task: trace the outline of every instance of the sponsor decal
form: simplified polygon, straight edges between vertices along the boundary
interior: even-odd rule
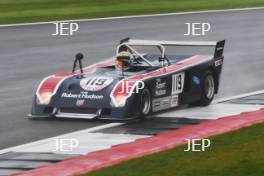
[[[177,94],[182,93],[184,85],[184,81],[185,75],[184,73],[180,73],[172,75],[172,95],[173,95]]]
[[[81,99],[82,100],[77,100],[76,102],[76,106],[78,106],[79,107],[84,105],[85,100]]]
[[[62,93],[61,97],[64,98],[69,98],[84,99],[89,99],[100,100],[104,98],[104,96],[102,95],[88,94],[88,92],[82,92],[78,94],[68,93],[64,93],[66,92]]]
[[[153,100],[153,105],[155,109],[161,105],[161,102],[158,100],[154,101]]]
[[[218,59],[220,60],[216,60],[215,63],[215,67],[219,66],[223,64],[223,59]]]
[[[197,85],[200,85],[201,81],[199,77],[197,76],[192,76],[192,78],[193,82]]]
[[[171,96],[171,107],[175,107],[178,106],[179,102],[178,104],[178,95],[175,95]]]
[[[165,80],[163,83],[159,77],[157,80],[156,78],[156,83],[155,96],[158,96],[165,95],[167,91],[166,90],[167,88]]]
[[[215,49],[218,51],[223,50],[225,48],[223,47],[219,47]]]
[[[90,76],[88,77],[87,77],[81,80],[80,83],[81,88],[88,91],[97,91],[101,90],[109,85],[113,82],[113,78],[109,77],[101,76]]]
[[[171,97],[169,96],[170,97],[166,97],[155,99],[154,98],[152,105],[153,103],[153,108],[152,106],[153,112],[154,112],[170,108],[171,106]]]

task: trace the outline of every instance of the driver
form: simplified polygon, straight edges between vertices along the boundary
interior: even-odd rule
[[[132,56],[130,52],[126,51],[122,51],[118,53],[116,57],[115,64],[116,68],[119,69],[126,70],[130,68],[131,68],[132,64]]]

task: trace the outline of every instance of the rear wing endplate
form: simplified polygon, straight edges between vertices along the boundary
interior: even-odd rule
[[[222,40],[217,42],[215,47],[214,58],[216,59],[223,58],[223,54],[225,42],[225,40]]]

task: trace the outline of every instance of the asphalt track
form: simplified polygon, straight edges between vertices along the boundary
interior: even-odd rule
[[[81,129],[99,125],[106,122],[101,122],[78,120],[50,120],[32,121],[25,118],[30,110],[32,96],[38,84],[43,77],[58,71],[67,70],[71,70],[73,56],[78,52],[83,52],[86,56],[85,61],[85,65],[97,62],[113,55],[115,47],[119,40],[128,36],[132,38],[164,40],[212,40],[227,39],[225,51],[225,64],[222,77],[220,91],[218,97],[224,97],[263,89],[264,85],[264,81],[263,77],[264,73],[264,49],[264,22],[263,20],[264,10],[259,10],[207,13],[149,17],[125,19],[105,20],[85,22],[79,22],[80,28],[78,33],[73,36],[64,37],[54,36],[50,36],[56,30],[51,24],[0,28],[0,116],[1,120],[0,125],[0,149],[16,145]],[[187,22],[210,22],[213,30],[205,36],[184,36]]]

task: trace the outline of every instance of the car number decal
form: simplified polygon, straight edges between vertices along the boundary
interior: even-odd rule
[[[180,73],[172,75],[172,95],[173,95],[177,94],[182,93],[184,85],[184,81],[185,75],[184,73]]]
[[[81,88],[88,91],[98,91],[106,87],[110,84],[112,83],[113,79],[114,78],[109,77],[97,76],[95,77],[87,77],[81,80],[80,83]]]

